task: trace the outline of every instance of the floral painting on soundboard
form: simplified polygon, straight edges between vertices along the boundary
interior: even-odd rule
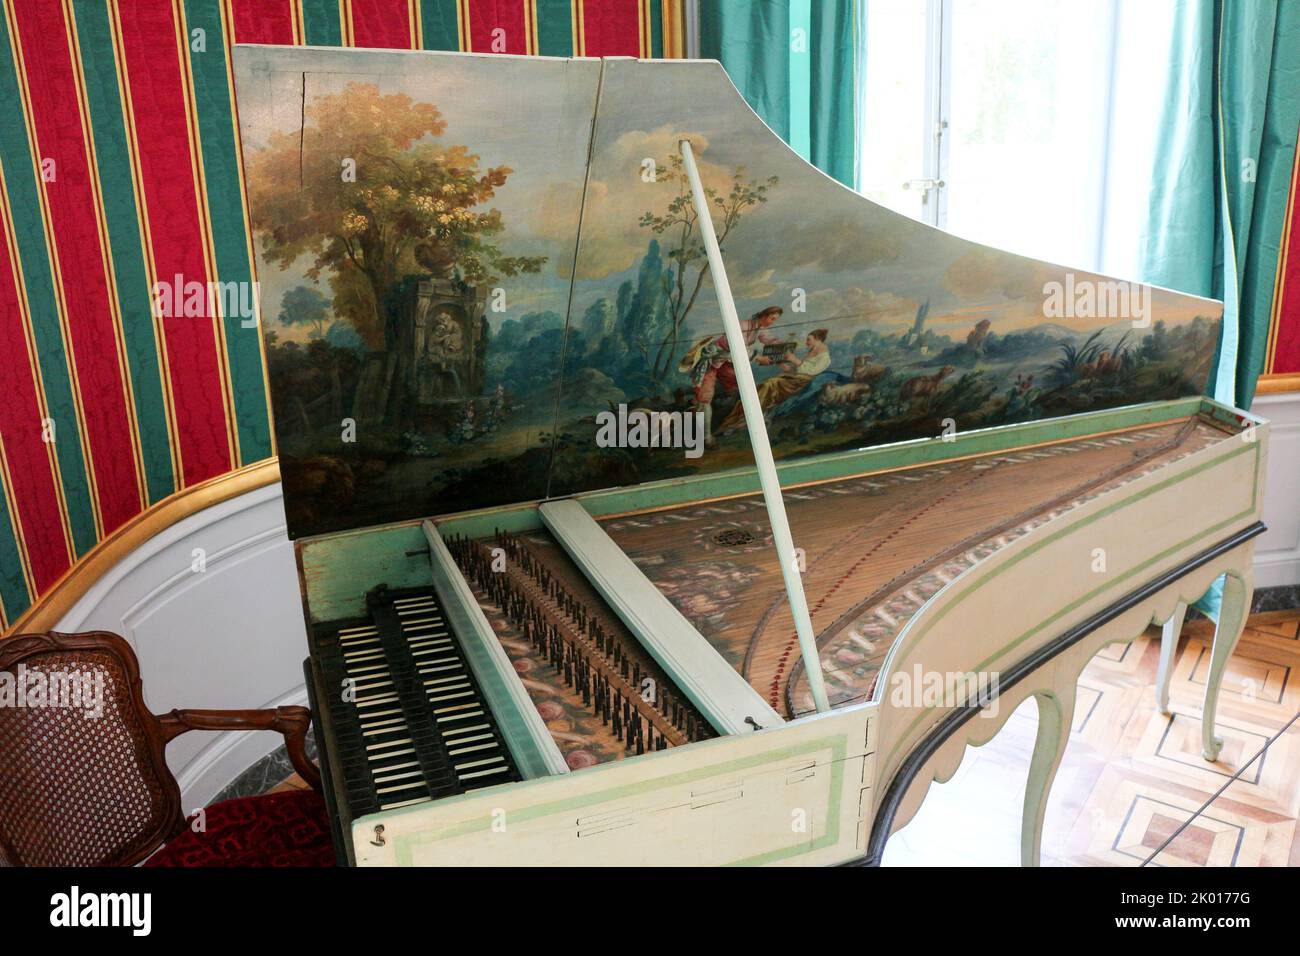
[[[872,204],[805,164],[760,122],[714,63],[615,60],[554,60],[367,51],[247,48],[236,53],[241,134],[272,403],[291,535],[304,535],[748,465],[753,454],[679,142],[690,139],[707,192],[774,453],[781,459],[1204,393],[1219,340],[1220,304],[1074,272],[963,241]]]

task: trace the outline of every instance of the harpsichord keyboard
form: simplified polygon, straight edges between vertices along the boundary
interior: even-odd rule
[[[349,817],[407,806],[521,778],[457,639],[431,589],[392,591],[380,586],[367,596],[368,617],[319,625],[315,630],[316,656],[323,680],[317,705],[327,709],[333,730],[331,756],[343,779]]]

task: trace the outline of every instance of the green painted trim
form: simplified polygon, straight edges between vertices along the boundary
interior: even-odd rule
[[[1155,423],[1199,412],[1205,399],[1197,397],[1166,402],[1144,404],[1074,416],[975,430],[958,434],[950,442],[939,438],[921,439],[844,452],[800,458],[777,463],[777,470],[783,486],[838,479],[867,472],[886,471],[907,466],[941,463],[954,458],[1016,449],[1028,445],[1069,440],[1107,431]],[[756,469],[750,466],[721,472],[670,479],[633,486],[582,493],[574,496],[595,517],[720,497],[760,492]]]
[[[833,755],[828,766],[830,770],[830,790],[827,805],[827,828],[823,836],[802,846],[789,847],[758,854],[733,862],[728,866],[757,866],[801,855],[834,845],[838,842],[840,834],[840,818],[847,744],[843,735],[828,740]],[[861,759],[866,760],[865,754]]]
[[[538,502],[534,501],[503,507],[485,508],[433,519],[443,535],[463,535],[473,538],[485,537],[499,530],[515,534],[536,530],[543,526],[537,507]]]
[[[1209,398],[1202,398],[1202,404],[1201,413],[1214,420],[1232,426],[1240,427],[1242,421],[1260,425],[1266,424],[1267,420],[1253,413],[1240,410],[1233,406],[1221,403]]]
[[[244,220],[239,157],[235,137],[232,77],[229,73],[220,10],[207,0],[185,0],[185,15],[190,34],[196,27],[206,32],[206,50],[200,53],[189,47],[198,130],[201,138],[203,166],[216,276],[223,283],[237,283],[240,302],[247,302],[251,316],[246,320],[238,315],[222,317],[236,428],[239,444],[239,465],[260,461],[272,456],[271,421],[263,370],[260,329],[254,320],[257,306],[253,286],[249,239]]]
[[[307,44],[317,46],[342,46],[342,25],[338,0],[302,0],[302,4],[305,40]],[[427,8],[434,0],[423,0],[423,6]]]
[[[571,4],[577,0],[536,0],[538,51],[541,55],[570,57],[574,55],[572,24],[573,8]]]
[[[86,553],[98,542],[88,476],[88,465],[81,444],[72,385],[54,291],[53,276],[45,242],[45,226],[38,196],[40,184],[36,181],[6,17],[0,16],[0,101],[0,164],[8,195],[18,247],[10,252],[24,269],[22,281],[30,308],[32,331],[49,414],[56,426],[56,451],[76,556]]]
[[[460,43],[457,21],[456,0],[420,0],[420,14],[423,46],[424,50],[459,51]]]
[[[430,574],[442,609],[473,672],[522,775],[529,779],[569,773],[569,767],[479,605],[469,583],[465,579],[432,522],[425,522],[421,527],[430,547]]]
[[[953,458],[992,453],[1050,441],[1066,441],[1106,431],[1141,426],[1212,410],[1226,422],[1234,422],[1242,414],[1201,396],[1164,402],[1144,404],[1055,419],[957,433],[953,441],[925,439],[777,462],[777,470],[784,486],[839,479],[868,472],[885,471],[905,466],[942,463]],[[741,494],[760,492],[756,470],[750,466],[712,474],[703,474],[581,493],[572,496],[594,517]],[[542,528],[536,500],[432,517],[441,533],[483,537],[498,529],[516,534]],[[351,534],[364,534],[391,527],[415,525],[419,522],[403,522],[374,528],[361,528],[301,540],[323,541]]]
[[[365,593],[382,582],[392,589],[427,586],[431,583],[426,541],[419,524],[403,524],[307,540],[298,542],[301,567],[301,580],[311,621],[315,623],[360,617],[366,613]]]
[[[748,769],[825,749],[831,750],[831,776],[826,835],[808,844],[757,855],[738,861],[734,865],[744,865],[779,860],[832,845],[839,840],[839,817],[847,746],[845,736],[841,733],[696,769],[667,775],[650,781],[624,784],[560,800],[546,802],[510,812],[512,818],[525,821],[606,802],[654,792],[700,779]],[[414,847],[490,829],[493,819],[490,812],[444,827],[399,834],[395,838],[394,848],[397,865],[411,866]],[[353,823],[367,828],[379,823],[385,824],[411,812],[427,811],[428,804],[419,807],[403,808],[367,815]],[[439,801],[438,806],[446,808],[468,800],[480,798],[480,794],[468,794]],[[675,754],[670,750],[627,759],[637,761],[671,759]],[[583,775],[592,775],[627,765],[627,761],[585,769]],[[547,781],[539,780],[509,785],[516,793],[521,787],[545,786]],[[724,737],[692,746],[721,745],[736,739]]]
[[[1110,581],[1089,592],[1002,647],[971,669],[982,672],[991,663],[1065,615],[1122,583],[1124,578],[1134,575],[1185,549],[1199,540],[1256,513],[1258,506],[1259,468],[1258,441],[1233,450],[1184,473],[1164,480],[1141,492],[1114,503],[1076,523],[1046,535],[976,581],[969,583],[935,614],[927,616],[918,615],[916,633],[906,627],[881,673],[892,671],[895,660],[904,656],[940,621],[973,591],[986,586],[995,578],[1047,546],[1176,483],[1247,452],[1255,451],[1254,477],[1250,507],[1206,529],[1201,530],[1180,542],[1123,572],[1115,573]],[[885,760],[885,767],[891,766],[900,749],[919,725],[940,707],[925,708],[907,727]]]
[[[115,289],[121,318],[121,327],[134,398],[149,503],[155,503],[177,491],[159,355],[162,349],[153,320],[136,198],[107,9],[103,4],[87,4],[76,9],[77,31],[99,178],[110,254],[116,279]]]

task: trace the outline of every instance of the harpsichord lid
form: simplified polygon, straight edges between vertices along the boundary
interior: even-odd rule
[[[290,534],[294,537],[752,464],[731,366],[677,144],[690,139],[705,182],[778,460],[1202,393],[1210,378],[1223,312],[1218,302],[1071,270],[967,242],[877,206],[806,164],[759,120],[714,61],[638,61],[238,46],[235,67],[243,158],[260,287],[260,308]]]

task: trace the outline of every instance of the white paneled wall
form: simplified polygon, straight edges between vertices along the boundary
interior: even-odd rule
[[[1264,520],[1269,530],[1258,541],[1255,552],[1256,588],[1263,588],[1300,584],[1300,392],[1257,395],[1251,410],[1272,423],[1265,488]]]
[[[157,714],[179,707],[241,709],[306,703],[302,666],[307,646],[292,546],[287,538],[280,485],[276,482],[190,516],[160,533],[121,561],[73,606],[56,628],[62,631],[110,630],[128,639],[140,660],[146,703]],[[191,731],[168,745],[168,762],[180,783],[185,811],[203,806],[241,771],[282,743],[280,735],[269,732],[218,733]]]

